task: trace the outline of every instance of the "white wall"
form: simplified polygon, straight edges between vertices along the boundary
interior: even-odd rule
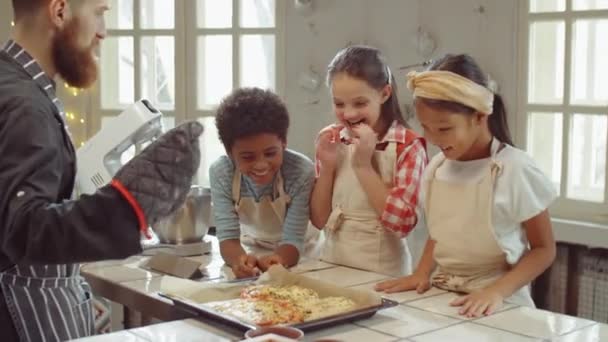
[[[288,0],[289,4],[287,12],[286,27],[286,98],[291,114],[291,125],[288,144],[292,148],[312,156],[314,149],[313,143],[317,132],[326,125],[332,122],[333,116],[328,89],[324,84],[314,94],[296,85],[299,74],[312,66],[321,76],[324,83],[326,67],[336,53],[350,42],[365,43],[376,46],[385,53],[393,70],[404,64],[419,61],[407,42],[403,42],[403,38],[413,33],[418,25],[418,0],[332,0],[314,1],[314,12],[308,16],[303,16],[294,10],[293,1]],[[405,82],[402,76],[398,84],[402,89],[400,98],[405,98]]]
[[[12,17],[12,8],[11,1],[5,0],[0,2],[0,43],[5,42],[10,32]]]
[[[518,1],[508,0],[460,0],[456,1],[446,0],[423,0],[420,9],[420,24],[436,37],[438,45],[436,56],[448,53],[468,53],[475,58],[485,72],[490,74],[499,86],[499,92],[502,96],[507,107],[507,115],[512,134],[515,128],[515,120],[518,115],[517,110],[517,59],[518,43],[517,34],[518,30],[517,21]],[[478,10],[481,5],[485,9],[482,14]]]
[[[517,71],[516,60],[517,47],[516,26],[517,1],[487,0],[316,0],[312,15],[303,17],[294,10],[293,1],[287,0],[289,4],[286,21],[287,72],[286,97],[292,117],[289,146],[311,156],[314,150],[313,141],[317,131],[333,119],[328,90],[324,86],[313,94],[297,86],[297,76],[311,65],[324,76],[325,68],[335,53],[350,41],[363,42],[378,47],[386,55],[393,70],[397,76],[402,105],[410,101],[411,97],[405,86],[405,73],[396,71],[397,67],[422,61],[413,45],[413,36],[420,24],[436,38],[438,46],[433,58],[448,53],[470,53],[498,83],[508,108],[510,127],[515,128]],[[484,14],[476,10],[481,6],[485,8]],[[318,104],[309,104],[318,100]]]
[[[315,9],[311,15],[303,16],[296,12],[292,0],[282,0],[288,3],[286,17],[286,88],[284,93],[291,113],[292,122],[289,137],[290,147],[312,156],[314,149],[313,142],[317,132],[333,120],[328,90],[323,84],[317,91],[312,93],[299,87],[296,82],[299,74],[312,66],[324,80],[326,66],[337,51],[351,42],[366,43],[380,48],[388,58],[390,65],[397,76],[401,103],[409,102],[411,97],[405,86],[405,75],[396,71],[399,66],[422,61],[413,47],[413,35],[420,24],[434,36],[439,44],[435,56],[445,53],[468,53],[478,60],[482,66],[497,82],[508,106],[510,127],[515,128],[517,72],[516,64],[517,42],[516,9],[518,1],[491,0],[314,0]],[[9,32],[12,11],[10,1],[0,1],[0,41],[4,41]],[[481,5],[485,7],[485,13],[481,14],[475,11]]]

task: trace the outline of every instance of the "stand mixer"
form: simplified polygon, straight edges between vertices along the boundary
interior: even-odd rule
[[[77,150],[77,166],[76,187],[79,194],[92,194],[99,188],[109,183],[118,170],[129,160],[123,157],[129,149],[134,148],[134,155],[138,154],[145,146],[159,137],[163,134],[162,113],[152,106],[149,101],[143,99],[134,103],[110,121],[96,134]],[[208,214],[210,205],[210,201],[192,201],[193,196],[201,197],[203,193],[198,187],[193,187],[184,206],[168,218],[164,218],[158,223],[160,230],[156,232],[149,228],[152,238],[147,240],[142,240],[142,246],[148,255],[159,251],[184,256],[207,254],[211,249],[211,243],[203,240],[208,230]],[[178,239],[170,238],[177,235],[182,237]],[[175,221],[178,216],[183,218]]]
[[[134,103],[117,116],[111,120],[96,134],[77,150],[77,186],[80,194],[92,194],[99,188],[109,183],[118,170],[123,166],[122,154],[133,146],[136,150],[136,155],[144,144],[151,142],[163,134],[162,119],[162,114],[150,104],[147,100],[143,99]]]

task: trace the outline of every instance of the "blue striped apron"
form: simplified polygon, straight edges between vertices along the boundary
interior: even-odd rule
[[[61,264],[59,265],[14,265],[5,270],[0,270],[0,283],[3,297],[20,340],[28,342],[33,341],[61,341],[89,336],[94,333],[94,325],[90,287],[80,275],[80,266],[76,264]],[[56,95],[54,84],[42,70],[38,63],[21,47],[13,41],[8,41],[3,50],[15,59],[44,91],[58,109],[62,122],[62,126],[68,135],[67,128],[63,120],[65,116],[63,105]],[[73,152],[72,141],[68,141],[69,147]]]

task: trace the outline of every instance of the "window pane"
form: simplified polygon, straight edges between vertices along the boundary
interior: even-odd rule
[[[102,109],[121,109],[134,102],[134,58],[133,37],[107,37],[101,45],[100,58],[100,69],[104,71],[100,73],[100,79],[101,105]]]
[[[112,8],[105,14],[106,25],[107,29],[133,29],[133,0],[110,0],[109,4]]]
[[[197,19],[198,27],[203,28],[227,28],[232,27],[232,1],[228,0],[197,0]]]
[[[559,194],[560,189],[562,162],[563,118],[561,113],[530,113],[529,118],[527,144],[527,150],[533,158],[538,164],[541,170],[550,178]]]
[[[170,36],[157,36],[153,37],[143,37],[141,43],[141,78],[142,96],[152,102],[152,104],[161,110],[173,110],[175,106],[175,72],[174,49],[174,37]]]
[[[601,20],[575,20],[573,35],[571,103],[583,105],[598,105],[602,106],[608,104],[608,88],[605,83],[608,78],[608,44],[607,40],[608,34],[608,19]]]
[[[530,12],[534,13],[535,12],[560,12],[565,10],[566,0],[530,0],[529,5],[530,3]]]
[[[174,2],[173,0],[140,0],[141,14],[141,27],[145,29],[170,29],[174,28],[175,13]]]
[[[240,75],[241,76],[240,83],[241,86],[254,86],[266,89],[275,90],[275,35],[243,35],[241,38]]]
[[[596,202],[604,202],[606,169],[606,151],[608,126],[607,128],[608,117],[600,115],[579,114],[575,114],[572,119],[571,128],[571,139],[569,167],[568,188],[567,190],[569,198]]]
[[[199,36],[197,44],[197,93],[198,109],[209,109],[218,104],[223,97],[229,94],[233,87],[232,58],[232,35],[210,35],[206,36]]]
[[[564,22],[556,22],[535,22],[530,24],[530,32],[528,74],[528,101],[532,103],[555,104],[561,104],[563,100],[564,66],[565,34],[565,26]]]
[[[240,0],[240,23],[241,27],[255,28],[268,27],[275,27],[275,0]]]
[[[200,136],[199,140],[201,155],[201,163],[197,174],[198,180],[198,184],[206,187],[210,187],[209,180],[209,174],[208,169],[211,164],[221,156],[226,154],[225,149],[220,140],[215,123],[215,117],[203,117],[198,119],[198,120],[205,128],[204,134]]]
[[[576,10],[583,10],[604,9],[608,9],[608,0],[573,0],[573,9]]]

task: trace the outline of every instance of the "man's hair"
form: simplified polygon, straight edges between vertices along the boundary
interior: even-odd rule
[[[266,133],[277,135],[285,143],[289,124],[289,118],[288,111],[285,104],[276,94],[271,91],[258,88],[240,88],[235,90],[222,100],[218,108],[215,121],[218,131],[219,137],[229,154],[236,140],[243,138]]]
[[[12,0],[12,2],[14,17],[15,22],[20,20],[22,18],[29,16],[38,11],[41,7],[49,2],[49,0]],[[71,0],[66,0],[71,6],[77,1]]]
[[[47,0],[12,0],[13,11],[14,15],[14,20],[17,21],[24,17],[29,15],[35,12],[43,5],[49,1]]]

